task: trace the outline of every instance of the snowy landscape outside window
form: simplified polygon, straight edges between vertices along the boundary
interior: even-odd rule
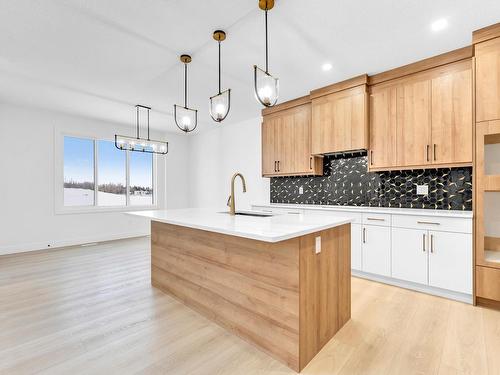
[[[148,153],[141,153],[118,150],[112,141],[68,136],[64,136],[64,207],[87,207],[91,206],[102,207],[152,206],[154,202],[153,170],[153,155]]]

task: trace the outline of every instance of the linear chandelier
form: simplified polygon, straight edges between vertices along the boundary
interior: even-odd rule
[[[231,88],[221,92],[221,42],[226,39],[226,33],[221,30],[217,30],[213,32],[213,37],[218,43],[218,93],[210,98],[210,104],[209,109],[210,115],[214,121],[218,122],[222,122],[227,116],[229,112],[230,108],[230,100]]]
[[[265,71],[254,64],[254,90],[256,99],[263,105],[266,107],[272,107],[277,103],[279,91],[279,79],[274,77],[269,73],[268,43],[268,11],[274,7],[274,0],[259,0],[259,8],[265,12],[265,46],[266,50],[265,57]]]
[[[151,108],[143,105],[136,105],[136,120],[137,132],[136,137],[133,137],[121,135],[115,135],[115,147],[121,150],[138,152],[142,152],[160,154],[164,155],[168,153],[168,142],[155,140],[150,140],[150,120],[149,122]],[[147,111],[147,138],[140,138],[140,110],[142,109]]]
[[[197,109],[192,109],[187,106],[187,78],[188,74],[187,67],[192,60],[191,56],[184,54],[179,57],[181,61],[184,65],[184,106],[181,106],[174,104],[174,119],[177,126],[180,130],[186,133],[194,131],[197,126]]]

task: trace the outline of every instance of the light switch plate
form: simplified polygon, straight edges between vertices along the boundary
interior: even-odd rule
[[[303,186],[300,186],[299,189],[299,194],[302,195],[303,193]]]
[[[417,195],[428,195],[428,185],[417,185]]]
[[[321,252],[321,236],[317,236],[316,238],[315,236],[315,253],[318,254]]]

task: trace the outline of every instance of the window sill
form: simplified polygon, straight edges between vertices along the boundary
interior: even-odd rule
[[[56,215],[81,214],[110,213],[123,213],[133,211],[151,210],[155,210],[159,209],[158,205],[154,205],[150,206],[123,206],[115,207],[117,206],[101,207],[97,207],[93,206],[89,207],[68,207],[58,208],[54,211]]]

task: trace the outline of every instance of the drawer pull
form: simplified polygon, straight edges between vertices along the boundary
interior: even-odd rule
[[[417,221],[418,224],[422,224],[426,225],[424,224],[431,225],[440,225],[440,223],[436,222],[421,221]]]
[[[289,214],[300,214],[300,212],[286,212]]]
[[[366,243],[366,228],[363,228],[363,243]]]
[[[426,250],[426,245],[425,247],[426,241],[426,234],[423,234],[423,238],[422,245],[423,252],[427,251]]]
[[[367,220],[372,221],[385,221],[385,219],[379,218],[374,218],[368,217]]]
[[[434,253],[434,245],[433,236],[431,233],[430,238],[430,249],[431,253]]]

